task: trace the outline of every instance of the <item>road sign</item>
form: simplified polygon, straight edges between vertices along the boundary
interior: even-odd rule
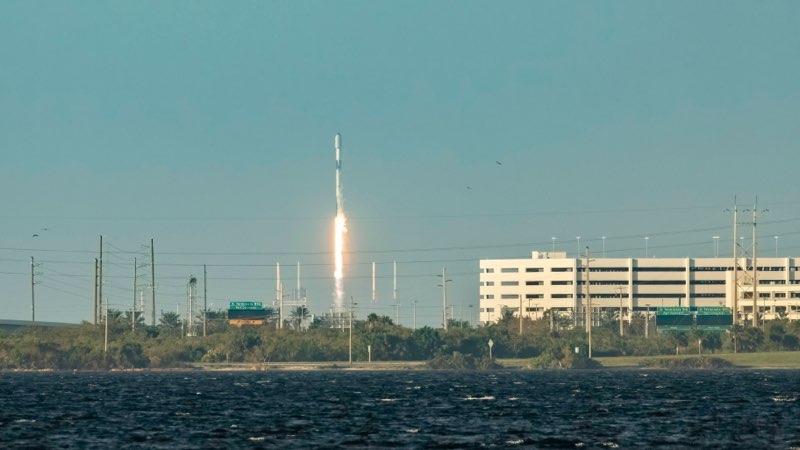
[[[264,308],[262,302],[242,301],[231,301],[229,305],[229,310],[258,310]]]

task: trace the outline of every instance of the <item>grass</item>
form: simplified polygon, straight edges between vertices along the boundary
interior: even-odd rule
[[[791,352],[785,352],[738,353],[725,353],[705,354],[705,356],[711,356],[726,360],[738,367],[743,368],[773,368],[800,369],[800,352],[795,351]],[[653,356],[632,356],[630,357],[600,357],[596,358],[604,367],[615,368],[638,368],[640,361],[653,358]],[[659,358],[672,358],[676,359],[690,357],[696,355],[686,355],[676,356],[659,356]]]

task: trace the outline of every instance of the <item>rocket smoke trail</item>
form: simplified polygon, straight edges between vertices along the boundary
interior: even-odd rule
[[[344,235],[347,231],[346,224],[346,219],[343,206],[343,198],[341,178],[341,136],[337,133],[334,141],[336,165],[336,214],[334,228],[334,239],[335,247],[334,251],[335,261],[334,275],[335,283],[335,305],[337,309],[342,310],[344,305],[343,274],[343,265]]]

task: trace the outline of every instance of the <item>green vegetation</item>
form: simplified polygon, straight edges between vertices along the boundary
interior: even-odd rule
[[[644,359],[639,362],[639,366],[645,368],[682,369],[722,369],[735,367],[732,363],[724,359],[715,357],[700,357],[662,358],[652,358]]]
[[[781,321],[768,322],[764,328],[739,327],[728,332],[705,333],[701,331],[657,333],[651,328],[649,338],[644,337],[644,322],[640,320],[625,325],[625,337],[618,336],[618,323],[607,317],[593,331],[593,360],[588,359],[586,335],[581,329],[571,329],[571,320],[553,320],[553,330],[548,316],[541,320],[522,320],[523,334],[519,333],[519,320],[506,312],[497,324],[474,327],[467,323],[451,322],[448,331],[426,327],[415,330],[394,324],[390,318],[373,314],[353,324],[352,346],[354,363],[363,365],[368,359],[368,345],[374,362],[428,361],[427,368],[478,369],[495,367],[493,357],[502,359],[502,366],[538,369],[575,369],[596,367],[597,361],[604,366],[638,367],[641,358],[671,355],[711,355],[722,358],[738,366],[769,367],[800,367],[800,323]],[[237,328],[228,326],[222,312],[209,313],[208,336],[186,337],[182,318],[174,313],[164,313],[157,326],[146,326],[140,322],[132,329],[129,316],[109,311],[109,335],[108,350],[104,352],[104,326],[85,323],[79,326],[66,328],[30,328],[16,333],[0,333],[0,370],[76,369],[87,370],[193,367],[198,364],[207,365],[324,362],[345,366],[348,360],[349,336],[347,325],[337,327],[319,317],[306,329],[300,326],[308,317],[308,310],[296,310],[282,330],[276,330],[274,326]],[[490,359],[488,343],[490,339],[494,342]]]

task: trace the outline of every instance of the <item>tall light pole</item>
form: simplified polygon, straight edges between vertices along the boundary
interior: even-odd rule
[[[713,242],[714,240],[715,258],[717,258],[719,257],[719,242],[720,236],[716,235],[717,236],[712,236]]]
[[[649,257],[648,256],[648,247],[649,237],[647,236],[644,237],[645,245],[645,258]]]
[[[438,286],[442,287],[443,303],[443,328],[446,332],[448,328],[447,309],[447,292],[446,288],[447,282],[451,282],[452,280],[446,278],[446,268],[442,267],[442,275],[436,275],[442,278],[442,284],[438,285]]]
[[[352,337],[353,315],[353,310],[356,304],[358,303],[354,303],[351,295],[351,301],[349,315],[349,329],[348,348],[349,364],[352,365]]]
[[[578,254],[577,258],[580,258],[581,249],[580,242],[581,236],[577,236],[576,238],[577,242],[577,254]]]
[[[416,308],[417,302],[418,301],[414,300],[413,305],[413,329],[415,332],[416,328]]]
[[[585,291],[586,299],[585,324],[588,341],[588,356],[591,360],[592,356],[592,308],[590,290],[590,267],[589,246],[586,247],[585,266],[584,266],[586,277],[585,276],[586,289],[586,293]]]

